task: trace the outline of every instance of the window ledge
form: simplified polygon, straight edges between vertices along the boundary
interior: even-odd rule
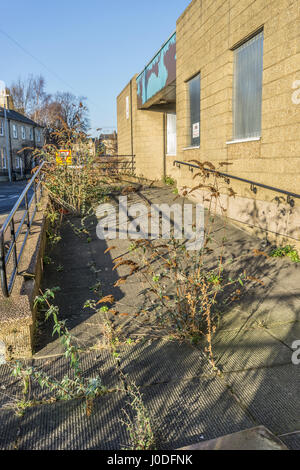
[[[233,144],[249,142],[260,141],[261,139],[261,137],[254,137],[252,138],[239,139],[228,141],[227,140],[226,145],[230,145]]]
[[[192,146],[184,148],[183,147],[183,151],[195,149],[200,149],[200,146]]]
[[[166,156],[169,157],[175,157],[178,155],[176,154],[167,153]]]

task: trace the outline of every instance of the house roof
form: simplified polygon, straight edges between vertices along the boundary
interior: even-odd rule
[[[101,134],[100,137],[101,140],[116,140],[117,138],[117,134],[115,133],[111,134]]]
[[[43,127],[41,126],[32,120],[25,116],[20,113],[16,112],[15,110],[7,109],[7,118],[12,120],[20,122],[34,126]],[[0,117],[4,117],[4,108],[0,107]]]

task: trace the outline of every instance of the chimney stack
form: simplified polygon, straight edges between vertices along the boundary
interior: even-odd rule
[[[0,107],[2,107],[8,109],[9,109],[9,96],[6,89],[5,82],[0,80]]]

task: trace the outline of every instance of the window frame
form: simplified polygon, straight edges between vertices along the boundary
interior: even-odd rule
[[[186,81],[187,86],[188,102],[188,125],[189,133],[187,145],[187,148],[191,149],[196,148],[200,148],[201,142],[201,73],[200,71],[194,75]],[[191,92],[192,94],[191,84],[197,81],[199,80],[199,103],[198,101],[199,111],[197,108],[197,117],[199,114],[199,121],[192,119],[191,98]],[[196,137],[194,137],[194,131],[198,123],[198,129]]]
[[[26,140],[26,128],[25,126],[21,126],[21,134],[22,140]]]
[[[15,159],[15,169],[19,170],[20,168],[20,157],[16,156]]]
[[[0,135],[2,138],[5,134],[4,126],[4,122],[2,118],[0,121]]]
[[[226,143],[228,144],[233,143],[246,142],[257,141],[261,140],[262,132],[262,100],[263,78],[263,66],[264,40],[264,28],[261,28],[252,34],[242,41],[232,49],[234,55],[233,62],[234,71],[233,69],[233,79],[232,102],[232,140]],[[238,108],[237,92],[238,88],[237,84],[239,77],[237,77],[237,70],[238,52],[244,49],[256,40],[258,41],[260,37],[262,40],[262,58],[261,77],[261,81],[260,112],[260,117],[256,116],[256,119],[259,119],[259,126],[260,128],[257,132],[255,131],[242,134],[238,132],[237,114],[241,115],[241,111],[238,113]]]
[[[125,105],[126,111],[126,120],[129,120],[130,114],[130,107],[129,96],[126,96],[126,101],[125,99],[126,103]]]
[[[1,168],[2,170],[6,170],[7,168],[7,161],[6,150],[5,148],[1,148]]]
[[[14,139],[18,139],[18,129],[16,124],[12,124],[13,137]]]
[[[166,136],[167,140],[166,145],[166,156],[177,156],[177,115],[176,113],[172,113],[168,112],[170,113],[166,113]],[[170,152],[170,150],[169,143],[170,145],[169,136],[173,134],[174,142],[174,149],[176,149],[172,152]],[[173,117],[175,124],[175,132],[171,133],[169,133],[170,125],[171,116]]]
[[[30,127],[29,131],[29,135],[30,141],[33,141],[34,140],[34,136],[33,127]]]

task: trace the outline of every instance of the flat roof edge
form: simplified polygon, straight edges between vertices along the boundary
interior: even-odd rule
[[[171,39],[175,34],[176,36],[176,29],[168,38],[163,44],[160,48],[146,65],[143,69],[138,75],[136,78],[137,81],[140,76],[141,76],[146,69],[151,63],[158,55],[164,47]]]

